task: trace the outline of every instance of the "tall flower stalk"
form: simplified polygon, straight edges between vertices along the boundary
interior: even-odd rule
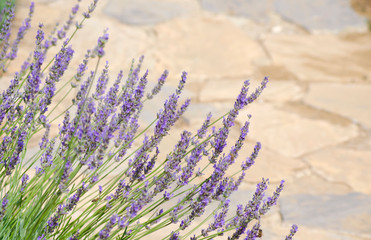
[[[69,44],[87,18],[91,18],[98,1],[94,0],[82,16],[82,20],[75,23],[79,8],[79,0],[73,8],[67,22],[47,36],[41,23],[37,31],[34,50],[30,58],[25,60],[17,73],[6,73],[8,67],[17,56],[18,45],[30,27],[35,4],[30,5],[30,13],[18,31],[16,39],[11,43],[10,38],[14,8],[9,0],[1,13],[2,23],[0,30],[0,72],[13,76],[8,88],[0,94],[0,239],[144,239],[156,232],[163,234],[163,239],[211,239],[224,235],[231,239],[243,238],[254,239],[259,236],[260,219],[276,202],[283,188],[283,180],[271,197],[265,197],[264,193],[268,186],[268,178],[258,184],[253,199],[233,210],[230,205],[229,196],[237,190],[244,178],[247,170],[252,166],[262,145],[258,142],[249,157],[241,164],[241,170],[229,176],[226,172],[236,161],[249,131],[249,118],[241,128],[239,138],[231,148],[226,150],[229,133],[240,110],[256,100],[267,85],[268,79],[264,79],[256,90],[249,94],[249,80],[244,83],[232,109],[220,118],[214,119],[210,113],[196,132],[183,131],[171,152],[162,155],[159,145],[190,104],[190,99],[181,100],[181,95],[187,80],[187,72],[182,72],[178,86],[165,102],[149,126],[141,129],[139,122],[144,102],[154,99],[161,90],[169,74],[166,69],[158,79],[158,84],[152,89],[147,89],[148,71],[142,71],[143,57],[133,63],[127,76],[121,70],[111,86],[109,61],[102,66],[102,59],[105,54],[104,46],[110,38],[106,29],[98,39],[96,46],[87,51],[84,58],[71,79],[66,79],[65,73],[74,68],[69,65],[76,50]],[[64,112],[53,118],[56,114],[55,96],[63,94],[63,98],[74,91],[77,92]],[[58,136],[49,136],[53,123],[63,115],[63,120],[59,125]],[[29,142],[38,140],[40,148],[34,155],[29,154]],[[59,40],[63,41],[55,56],[48,60],[49,49],[55,49]],[[206,211],[215,202],[219,207],[206,216]],[[295,225],[286,239],[291,239],[297,230]],[[162,230],[169,225],[173,227],[168,233]],[[61,89],[57,89],[57,82],[65,82]],[[74,24],[76,29],[69,35],[69,30]],[[206,175],[208,167],[212,170],[210,175]],[[44,134],[40,140],[37,136],[40,132]]]

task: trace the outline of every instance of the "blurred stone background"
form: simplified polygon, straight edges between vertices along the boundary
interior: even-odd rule
[[[216,117],[222,115],[232,106],[244,80],[250,79],[253,90],[265,76],[269,76],[270,81],[266,90],[258,100],[239,114],[238,123],[230,135],[238,136],[239,128],[247,119],[247,114],[252,114],[249,137],[240,161],[251,154],[255,141],[261,141],[263,147],[256,163],[249,171],[239,193],[232,196],[232,202],[249,201],[256,184],[264,177],[270,178],[272,191],[282,178],[287,182],[278,205],[262,220],[263,239],[283,239],[294,222],[300,226],[295,239],[308,240],[357,239],[371,239],[371,36],[370,32],[371,0],[134,0],[101,0],[94,15],[84,23],[84,27],[71,42],[76,52],[71,68],[75,70],[87,49],[94,47],[98,37],[108,26],[110,35],[105,58],[110,61],[110,73],[113,79],[120,69],[127,72],[132,59],[145,54],[144,69],[149,68],[151,81],[153,85],[164,69],[168,69],[170,73],[167,84],[162,94],[146,107],[142,119],[142,125],[151,122],[162,102],[174,89],[183,70],[189,73],[185,96],[192,98],[192,106],[162,146],[162,153],[172,149],[182,129],[196,131],[209,111]],[[39,22],[44,22],[45,30],[50,32],[57,21],[63,24],[76,1],[70,0],[37,0],[32,29],[28,34],[17,61],[22,62],[33,49],[35,30]],[[16,23],[18,27],[27,14],[30,0],[18,0]],[[5,88],[20,64],[11,64],[8,74],[0,80],[1,89]],[[89,1],[83,0],[81,10],[86,11]],[[56,97],[62,99],[63,93]]]

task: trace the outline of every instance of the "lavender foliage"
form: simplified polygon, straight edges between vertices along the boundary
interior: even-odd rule
[[[246,121],[240,129],[240,135],[227,152],[226,147],[239,112],[245,107],[257,99],[268,83],[267,77],[253,93],[248,94],[249,81],[245,81],[232,109],[215,122],[210,112],[196,132],[182,131],[171,153],[161,152],[164,139],[189,107],[191,100],[181,98],[187,80],[187,71],[181,74],[178,85],[164,103],[150,126],[140,126],[143,107],[160,92],[170,73],[165,69],[153,89],[146,89],[151,77],[148,70],[142,72],[144,57],[140,57],[135,66],[134,59],[126,79],[121,69],[113,82],[108,60],[104,66],[99,65],[105,56],[109,36],[106,29],[98,39],[96,45],[86,51],[84,58],[73,73],[71,65],[73,57],[80,49],[74,49],[70,42],[86,20],[90,18],[96,8],[98,0],[93,0],[75,25],[75,32],[69,33],[78,17],[80,0],[73,7],[67,21],[49,34],[40,23],[37,31],[34,50],[19,68],[19,72],[7,73],[7,66],[17,58],[18,46],[30,28],[35,5],[31,3],[28,16],[24,20],[15,37],[11,38],[11,22],[14,17],[14,8],[9,0],[0,15],[2,20],[0,28],[0,67],[3,73],[12,76],[9,87],[0,94],[0,239],[147,239],[152,233],[172,224],[172,231],[162,232],[165,239],[211,239],[226,235],[231,239],[256,239],[260,233],[260,219],[275,204],[283,189],[283,180],[271,197],[264,197],[270,181],[264,179],[258,184],[253,199],[231,211],[230,195],[237,191],[246,176],[246,171],[254,164],[262,144],[257,143],[252,153],[242,164],[240,170],[230,174],[231,166],[236,163],[248,135],[250,122]],[[56,96],[66,97],[76,91],[71,103],[62,102],[65,109],[60,110],[55,100]],[[31,157],[28,151],[32,143],[37,140],[40,148]],[[198,219],[213,219],[204,226],[193,224]],[[297,229],[295,224],[286,239],[292,239]],[[207,210],[213,204],[220,206],[207,216]],[[50,56],[52,49],[57,50]],[[60,124],[55,123],[62,117]]]

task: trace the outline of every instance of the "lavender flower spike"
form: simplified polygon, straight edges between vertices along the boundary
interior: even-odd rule
[[[34,12],[34,2],[31,2],[28,18],[25,19],[22,26],[19,28],[18,32],[17,37],[14,41],[12,45],[11,51],[8,53],[7,58],[11,60],[14,60],[17,56],[18,46],[20,42],[23,38],[28,29],[30,29],[31,25],[30,23],[31,21],[32,16]]]
[[[254,151],[253,152],[246,160],[241,166],[243,170],[246,170],[250,168],[255,162],[256,157],[257,157],[259,152],[261,148],[261,143],[259,142],[257,142],[254,148]]]
[[[22,177],[21,190],[20,190],[22,193],[27,185],[27,181],[29,180],[29,176],[26,174],[25,173]]]
[[[109,38],[108,31],[108,29],[107,28],[104,32],[103,36],[99,37],[98,39],[98,43],[96,47],[93,52],[93,55],[97,55],[99,58],[103,57],[105,53],[103,49],[104,49],[105,45]]]
[[[222,211],[214,216],[214,222],[208,226],[208,227],[205,231],[203,228],[202,233],[202,234],[204,237],[208,236],[208,233],[212,231],[216,230],[223,227],[225,224],[225,220],[229,207],[230,200],[228,199],[223,205]]]
[[[290,231],[290,234],[287,236],[286,236],[285,240],[292,240],[293,238],[293,237],[297,231],[298,230],[298,226],[294,224],[293,226],[292,224],[292,227]]]
[[[112,229],[116,223],[118,219],[118,215],[117,214],[113,214],[111,218],[110,219],[110,220],[106,225],[104,229],[99,232],[99,238],[100,240],[104,239],[108,239],[109,235],[110,236],[109,234]]]
[[[159,93],[162,87],[163,86],[168,75],[168,71],[166,69],[158,80],[158,82],[156,86],[152,89],[151,93],[148,93],[147,95],[147,99],[152,99],[153,97],[154,96]]]
[[[272,197],[268,197],[268,198],[264,203],[262,207],[259,211],[260,216],[261,215],[264,215],[270,208],[271,207],[276,204],[282,190],[283,190],[284,185],[284,181],[283,179],[278,187],[277,187],[275,192],[274,192]]]
[[[83,16],[86,18],[90,18],[90,14],[94,11],[98,2],[98,0],[94,0],[93,3],[92,2],[88,8],[88,11],[83,13]]]
[[[7,194],[3,197],[1,206],[0,211],[0,221],[2,220],[5,214],[6,209],[8,202],[9,202],[7,196],[8,198]]]
[[[261,227],[259,220],[253,227],[251,230],[247,230],[247,233],[246,231],[247,237],[243,240],[254,240],[259,237],[261,237],[260,230],[261,232],[260,225]]]

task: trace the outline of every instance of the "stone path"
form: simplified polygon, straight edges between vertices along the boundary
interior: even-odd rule
[[[168,86],[159,98],[163,98],[173,89],[183,70],[190,72],[186,95],[192,99],[193,105],[178,126],[195,131],[210,110],[215,116],[225,113],[232,104],[244,80],[251,79],[254,88],[265,75],[270,76],[269,86],[258,101],[243,111],[238,119],[239,127],[246,121],[246,114],[252,114],[250,139],[247,144],[245,156],[249,155],[256,141],[261,141],[263,148],[255,166],[249,172],[240,192],[233,198],[247,201],[255,184],[263,177],[270,177],[273,188],[283,178],[287,183],[278,206],[263,221],[264,239],[283,239],[292,223],[298,223],[299,229],[296,239],[327,239],[371,239],[371,41],[371,34],[367,32],[366,19],[356,14],[351,8],[347,0],[332,1],[328,0],[232,0],[228,1],[218,0],[101,0],[100,5],[73,42],[75,49],[84,49],[95,44],[96,39],[107,26],[111,36],[106,50],[112,71],[116,73],[121,69],[127,70],[131,59],[143,54],[147,57],[143,66],[149,69],[153,82],[165,68],[170,71]],[[52,30],[54,22],[64,20],[75,1],[68,0],[38,1],[33,23],[44,22],[47,29]],[[151,122],[157,107],[146,107],[143,123]],[[28,1],[22,0],[18,10],[18,20],[27,11]],[[173,145],[177,138],[173,133],[166,141],[164,147]],[[81,59],[85,51],[76,52],[76,59]],[[231,134],[238,135],[238,127]],[[24,48],[32,46],[32,40]]]

